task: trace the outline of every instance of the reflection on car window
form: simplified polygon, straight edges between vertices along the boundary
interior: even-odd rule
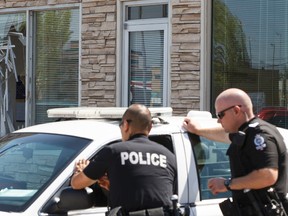
[[[0,143],[0,211],[23,211],[28,204],[37,197],[66,166],[66,164],[73,160],[82,149],[92,141],[69,136],[45,134],[11,134],[1,138]]]
[[[195,156],[198,169],[198,173],[200,181],[201,195],[201,199],[212,199],[226,197],[230,197],[230,192],[224,193],[220,193],[217,195],[213,195],[208,188],[207,183],[210,178],[216,177],[220,177],[229,178],[230,176],[230,166],[228,157],[226,154],[227,148],[228,150],[229,145],[223,143],[217,142],[212,141],[196,135],[189,133],[189,137],[192,144]]]

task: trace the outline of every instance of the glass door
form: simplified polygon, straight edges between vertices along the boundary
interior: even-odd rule
[[[128,26],[125,35],[125,52],[124,56],[126,57],[123,73],[126,73],[123,87],[124,93],[127,99],[128,105],[136,103],[140,103],[150,107],[158,107],[165,106],[167,102],[167,81],[168,77],[167,66],[167,24],[158,24],[156,25],[144,25]]]

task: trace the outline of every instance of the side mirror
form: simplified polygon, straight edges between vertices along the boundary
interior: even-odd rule
[[[91,208],[94,204],[94,198],[93,191],[92,189],[87,187],[87,188],[79,190],[75,190],[71,187],[65,187],[61,192],[59,196],[59,197],[54,198],[54,200],[45,208],[45,212],[53,214],[58,213],[67,213],[68,211],[75,210]]]
[[[80,209],[84,209],[92,207],[94,204],[93,194],[93,190],[92,189],[87,187],[87,188],[79,190],[75,190],[70,187],[68,187],[63,190],[60,195],[60,200],[58,203],[58,207],[61,209],[73,210]]]

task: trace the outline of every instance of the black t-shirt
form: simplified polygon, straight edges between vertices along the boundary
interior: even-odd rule
[[[241,177],[246,175],[254,170],[258,170],[264,168],[278,168],[278,179],[274,186],[280,197],[282,198],[286,197],[287,189],[286,183],[287,179],[286,173],[287,167],[287,153],[285,144],[283,138],[275,126],[257,118],[255,118],[250,121],[242,125],[239,129],[240,132],[235,134],[230,134],[230,139],[232,142],[227,151],[227,155],[229,156],[230,160],[231,174],[233,178]],[[243,192],[243,190],[236,191],[232,191],[233,198],[244,205],[251,203],[251,202]],[[267,188],[259,190],[255,190],[262,199]]]
[[[146,136],[141,135],[137,135],[132,137],[129,141],[113,144],[103,148],[84,170],[85,175],[92,179],[97,179],[107,173],[110,181],[109,206],[113,208],[120,206],[127,211],[132,211],[171,205],[171,197],[176,191],[176,160],[173,153],[163,146],[149,140]]]

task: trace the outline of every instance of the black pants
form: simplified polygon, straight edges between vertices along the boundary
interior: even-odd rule
[[[245,205],[234,202],[233,202],[229,199],[228,199],[223,202],[219,204],[221,210],[223,214],[223,216],[258,216],[262,214],[257,213],[257,212],[253,206],[245,204]]]
[[[167,216],[164,213],[163,208],[154,208],[152,209],[148,209],[136,211],[126,213],[126,212],[123,213],[125,214],[121,216]]]
[[[246,206],[242,208],[239,208],[241,213],[241,216],[257,216],[261,215],[266,216],[287,216],[288,208],[288,201],[282,201],[282,204],[285,211],[285,214],[282,210],[278,211],[272,211],[273,207],[272,207],[268,204],[261,206],[260,206],[258,210],[254,207],[252,206]]]
[[[284,209],[285,209],[287,216],[288,214],[288,200],[286,199],[284,200],[282,200],[282,204]]]

